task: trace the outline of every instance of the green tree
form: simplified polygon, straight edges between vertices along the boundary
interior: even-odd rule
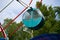
[[[51,6],[49,6],[49,7],[44,4],[40,3],[41,2],[36,2],[36,7],[41,11],[45,18],[44,24],[43,27],[38,30],[34,30],[34,36],[36,36],[40,34],[51,33],[60,33],[60,21],[56,21],[55,18],[56,17],[54,8]],[[58,8],[55,10],[57,11],[60,13],[60,9]],[[58,9],[59,10],[57,10],[57,9]]]
[[[9,40],[24,40],[28,39],[29,40],[30,36],[30,34],[24,31],[23,32],[23,27],[19,27],[21,28],[17,30],[14,34],[10,36],[11,33],[15,30],[16,30],[17,27],[23,23],[21,22],[18,23],[14,22],[11,24],[10,25],[7,29],[6,27],[6,33],[8,34]],[[8,18],[4,20],[3,26],[4,26],[9,23],[12,19],[8,19]]]

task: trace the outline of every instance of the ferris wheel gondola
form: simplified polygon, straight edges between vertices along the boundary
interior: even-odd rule
[[[25,26],[30,29],[37,29],[41,28],[44,23],[44,18],[41,12],[37,9],[30,7],[30,9],[29,9],[24,13],[22,17],[22,21]]]

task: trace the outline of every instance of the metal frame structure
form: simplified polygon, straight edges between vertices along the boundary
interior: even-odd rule
[[[22,3],[20,2],[21,5],[25,4],[26,6],[23,7],[25,7],[17,16],[6,25],[5,26],[3,29],[4,30],[10,26],[10,24],[11,24],[23,13],[31,4],[33,0],[30,0],[30,3],[27,5],[22,1]],[[15,32],[13,32],[9,35],[11,38],[12,34],[13,34],[19,29],[20,29],[21,26],[23,26],[23,23],[19,23],[21,24],[16,28],[17,29],[13,31]],[[42,1],[43,0],[39,1],[42,2]],[[3,9],[4,10],[6,7]]]

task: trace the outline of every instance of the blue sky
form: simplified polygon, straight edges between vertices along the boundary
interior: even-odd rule
[[[17,15],[25,8],[19,3],[15,0],[4,10],[0,13],[0,21],[2,23],[4,22],[4,19],[9,18],[9,19],[11,18],[12,19]],[[54,7],[54,6],[60,6],[60,0],[57,1],[57,0],[43,0],[43,4],[47,5],[47,6],[50,6],[50,5]],[[1,0],[0,0],[0,10],[3,9],[3,7],[5,7],[11,0],[3,0],[1,1]],[[23,14],[21,15],[15,20],[16,22],[20,22],[22,20],[22,16]],[[36,1],[38,1],[38,0],[33,0],[33,1],[31,5],[32,7],[35,8]],[[28,3],[30,0],[24,0],[24,2],[28,4]],[[4,1],[2,2],[2,1]]]
[[[43,4],[46,4],[48,7],[49,5],[56,6],[60,6],[60,0],[43,0]]]

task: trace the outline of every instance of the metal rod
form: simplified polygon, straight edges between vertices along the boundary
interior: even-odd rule
[[[2,27],[1,22],[0,24],[0,28],[2,33],[5,39],[6,37],[7,39],[7,36],[5,32]]]
[[[16,29],[16,30],[13,31],[15,32],[10,33],[9,37],[13,36],[11,35],[13,34],[19,29],[21,29],[19,28],[23,26],[23,23],[21,21],[20,24]]]
[[[11,4],[14,0],[13,0],[3,8],[0,12],[0,13]]]
[[[28,5],[21,0],[17,0],[21,5],[25,7],[28,6]]]

